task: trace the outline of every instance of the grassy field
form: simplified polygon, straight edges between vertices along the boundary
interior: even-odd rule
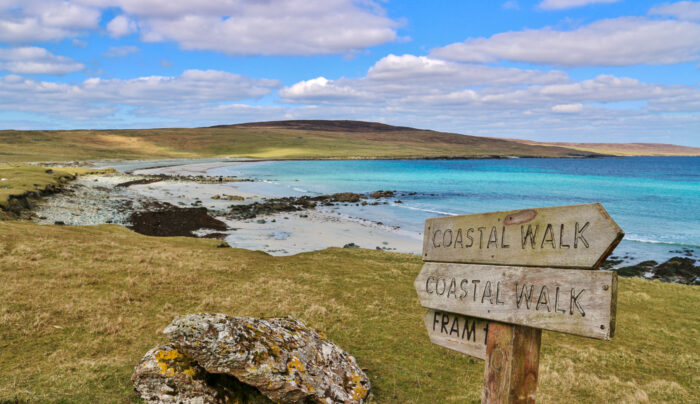
[[[422,264],[418,256],[360,249],[331,249],[288,257],[273,257],[260,252],[217,247],[219,240],[145,237],[113,224],[93,227],[42,226],[22,221],[0,221],[0,401],[93,403],[98,402],[137,402],[129,379],[133,367],[148,349],[166,340],[161,331],[176,316],[200,311],[264,317],[292,314],[319,329],[354,355],[371,377],[376,403],[468,403],[480,401],[483,363],[430,344],[422,320],[424,310],[419,305],[412,283]],[[538,403],[638,403],[695,403],[700,393],[700,296],[696,287],[636,279],[621,279],[619,286],[618,321],[615,339],[606,342],[548,332],[543,334]]]
[[[259,126],[249,125],[213,128],[177,129],[45,131],[0,131],[0,161],[11,162],[36,161],[60,161],[106,159],[145,159],[168,158],[224,157],[276,158],[382,158],[525,156],[548,157],[578,156],[589,153],[554,146],[530,145],[511,141],[405,128],[400,128],[384,125],[354,122],[350,125],[338,128],[324,121],[310,126],[303,127],[286,125],[270,126]]]

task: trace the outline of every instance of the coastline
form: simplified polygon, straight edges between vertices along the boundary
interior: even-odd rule
[[[140,178],[151,178],[143,183],[130,184],[112,195],[115,199],[130,200],[129,212],[147,210],[155,204],[167,204],[176,209],[206,209],[209,215],[226,224],[227,230],[201,230],[185,234],[201,237],[219,238],[232,247],[263,251],[272,255],[291,255],[334,247],[356,247],[414,254],[421,254],[423,233],[410,228],[401,228],[389,217],[381,216],[388,210],[402,208],[415,209],[401,203],[399,194],[380,203],[347,203],[323,204],[297,211],[266,211],[252,217],[233,217],[232,208],[238,206],[271,203],[281,197],[289,199],[290,191],[303,198],[310,194],[302,182],[284,185],[257,178],[228,178],[224,182],[211,181],[204,178],[217,178],[221,168],[251,163],[272,162],[280,160],[255,160],[223,159],[208,161],[180,159],[163,164],[162,160],[131,162],[108,165],[123,171],[114,178],[99,176],[77,180],[81,186],[114,187],[118,183],[128,183]],[[614,252],[602,269],[635,268],[635,275],[650,278],[654,276],[654,268],[648,264],[652,259],[658,264],[674,257],[694,257],[696,250],[661,243],[652,247],[634,240],[625,240],[626,247]],[[107,223],[128,224],[128,214],[123,209],[113,218],[99,217],[95,220],[68,220],[51,217],[38,222],[48,224],[60,221],[66,224],[94,224]],[[83,196],[82,200],[105,199],[98,193]],[[88,210],[93,212],[100,209],[94,203]],[[370,205],[385,205],[376,209]],[[72,212],[73,217],[84,214]],[[71,202],[63,202],[64,209]],[[51,200],[60,200],[60,195]],[[37,214],[43,215],[41,208]]]

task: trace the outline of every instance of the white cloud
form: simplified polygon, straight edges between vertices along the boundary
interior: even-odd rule
[[[548,27],[546,28],[496,34],[488,38],[471,39],[432,50],[431,55],[441,58],[466,62],[487,63],[504,60],[562,66],[620,66],[640,64],[659,65],[700,60],[700,24],[684,21],[666,20],[662,21],[636,17],[621,17],[621,18],[601,20],[571,31],[559,31]]]
[[[123,15],[117,16],[108,23],[106,27],[111,37],[118,38],[134,33],[138,30],[137,24],[135,22]]]
[[[579,103],[575,103],[577,104],[560,104],[556,105],[551,108],[552,111],[558,113],[574,113],[581,112],[583,109],[583,105]]]
[[[107,119],[121,107],[126,106],[134,108],[137,113],[148,114],[174,107],[184,108],[194,105],[201,109],[220,103],[259,98],[268,94],[280,85],[278,81],[263,79],[254,79],[239,75],[220,71],[206,70],[187,70],[179,76],[151,76],[125,80],[92,78],[78,84],[68,84],[34,80],[15,75],[0,76],[0,109],[11,111],[33,112],[73,119],[81,119],[96,118]],[[25,102],[29,98],[33,102]]]
[[[389,55],[376,62],[368,71],[364,78],[341,78],[333,81],[322,77],[300,82],[280,90],[279,94],[283,99],[291,102],[318,103],[326,104],[340,101],[353,104],[376,103],[400,99],[408,102],[414,97],[437,97],[469,87],[479,88],[494,86],[519,86],[527,84],[548,84],[569,82],[567,75],[559,71],[544,72],[511,68],[505,68],[450,62],[422,56],[406,55]],[[468,90],[461,95],[470,94]]]
[[[697,21],[700,20],[700,2],[684,1],[675,3],[665,4],[652,8],[649,12],[650,15],[658,15],[669,16],[684,20],[693,20]]]
[[[115,47],[109,47],[107,51],[101,55],[110,58],[115,58],[124,57],[140,52],[139,48],[135,46],[119,46]]]
[[[398,23],[385,15],[383,9],[372,0],[278,0],[270,1],[248,0],[202,0],[195,2],[187,0],[75,0],[86,6],[99,7],[119,7],[124,13],[110,22],[109,32],[116,37],[135,32],[137,25],[143,40],[151,42],[176,41],[184,50],[209,50],[238,55],[301,55],[345,53],[395,40]]]
[[[72,59],[62,56],[55,55],[43,48],[35,47],[21,47],[17,48],[0,48],[0,70],[21,74],[42,74],[61,75],[82,70],[84,69],[84,65]]]
[[[195,2],[188,0],[5,0],[0,3],[0,41],[10,43],[38,42],[73,37],[89,29],[97,29],[102,11],[108,8],[120,9],[123,13],[116,16],[106,26],[108,33],[115,38],[140,32],[142,40],[150,42],[174,41],[187,50],[211,50],[233,55],[303,55],[347,53],[397,39],[398,22],[386,16],[382,7],[372,0],[202,0]]]
[[[560,10],[573,8],[585,6],[592,4],[596,4],[605,3],[605,4],[617,2],[621,0],[543,0],[538,6],[539,8],[549,10]]]
[[[27,43],[57,40],[78,35],[85,30],[97,28],[100,18],[100,10],[72,2],[51,0],[5,0],[0,5],[0,42],[11,43]]]

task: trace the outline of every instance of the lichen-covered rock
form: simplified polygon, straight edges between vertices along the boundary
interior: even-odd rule
[[[164,331],[171,341],[209,373],[228,374],[247,384],[255,387],[262,393],[276,402],[289,403],[362,403],[367,398],[371,383],[353,357],[318,333],[301,322],[291,317],[269,319],[265,320],[246,317],[232,317],[221,314],[191,314],[174,320]]]
[[[144,401],[150,404],[168,404],[172,403],[193,404],[223,404],[227,403],[254,404],[271,404],[272,402],[253,387],[243,384],[231,376],[209,374],[189,357],[176,347],[172,345],[162,345],[152,349],[146,354],[135,368],[132,377],[135,389]]]

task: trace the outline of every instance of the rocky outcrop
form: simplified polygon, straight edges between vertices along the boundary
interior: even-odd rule
[[[692,258],[680,257],[674,257],[663,263],[659,264],[655,261],[645,261],[635,265],[618,268],[617,271],[620,276],[630,277],[637,276],[669,282],[673,282],[694,285],[700,285],[700,266],[696,266],[696,260]]]
[[[202,207],[183,208],[172,205],[168,203],[159,203],[153,202],[148,204],[147,210],[134,212],[128,217],[129,228],[138,233],[151,236],[169,237],[178,236],[186,236],[191,237],[196,236],[194,232],[201,229],[207,229],[221,231],[228,230],[228,226],[223,222],[211,216],[206,208]]]
[[[133,378],[135,388],[148,403],[189,402],[193,403],[246,402],[254,403],[270,401],[249,401],[262,399],[283,403],[362,403],[368,398],[370,381],[352,356],[327,339],[322,334],[291,317],[266,319],[227,316],[223,314],[191,314],[174,320],[164,331],[172,344],[157,347],[147,353],[135,370]]]

